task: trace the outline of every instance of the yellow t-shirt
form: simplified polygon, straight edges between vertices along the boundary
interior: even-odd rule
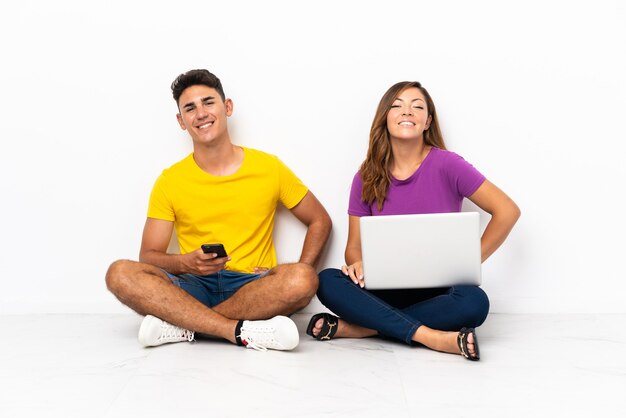
[[[273,268],[277,263],[272,235],[276,208],[279,201],[289,209],[297,205],[306,194],[308,190],[289,168],[275,156],[256,150],[242,147],[244,151],[244,160],[238,171],[230,176],[214,176],[202,170],[196,163],[192,154],[164,171],[156,181],[150,197],[148,217],[174,222],[181,254],[198,250],[203,243],[222,243],[231,258],[226,266],[228,270],[251,273],[255,267]]]

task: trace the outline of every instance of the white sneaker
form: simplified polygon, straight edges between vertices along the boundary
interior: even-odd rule
[[[276,316],[268,320],[261,320],[253,321],[245,320],[242,325],[239,336],[242,342],[247,348],[251,348],[260,351],[267,351],[267,349],[282,350],[291,350],[297,346],[299,342],[299,334],[296,325],[290,318],[283,316]]]
[[[176,326],[151,315],[147,315],[142,322],[139,332],[138,338],[140,343],[145,347],[152,346],[156,346],[168,343],[187,341],[194,341],[194,332]]]

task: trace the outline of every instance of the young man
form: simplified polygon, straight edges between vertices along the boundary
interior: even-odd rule
[[[193,153],[163,172],[156,182],[152,191],[140,252],[140,262],[121,260],[113,263],[106,274],[107,287],[120,301],[145,317],[139,330],[139,340],[146,347],[170,342],[193,341],[194,332],[220,337],[247,348],[289,350],[298,345],[299,337],[295,324],[286,316],[306,306],[317,290],[318,278],[313,268],[330,233],[331,221],[326,211],[316,198],[278,158],[262,152],[232,144],[226,121],[233,111],[233,102],[225,96],[220,80],[207,70],[192,70],[179,76],[171,85],[179,111],[177,118],[182,129],[187,130],[193,141]],[[277,266],[272,236],[276,206],[279,201],[308,227],[299,262]],[[211,243],[222,243],[228,253],[225,257],[211,251],[205,253],[200,246]],[[167,254],[167,247],[175,227],[181,254]]]

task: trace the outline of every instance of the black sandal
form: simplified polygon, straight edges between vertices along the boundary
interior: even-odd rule
[[[339,318],[337,316],[327,313],[319,313],[312,316],[306,330],[306,334],[307,334],[318,340],[331,340],[337,331]],[[321,330],[317,336],[313,335],[312,331],[316,323],[322,317],[324,321]]]
[[[478,361],[480,358],[479,353],[479,349],[477,339],[474,328],[467,328],[463,327],[460,331],[457,338],[457,343],[462,355],[467,359],[473,361]],[[471,355],[468,350],[467,343],[468,345],[468,337],[472,333],[474,341],[474,355]]]

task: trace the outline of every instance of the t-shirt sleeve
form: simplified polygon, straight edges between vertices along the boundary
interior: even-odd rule
[[[280,159],[276,158],[278,166],[279,184],[279,199],[286,208],[290,209],[297,205],[304,197],[308,193],[308,188],[303,183]]]
[[[363,185],[360,173],[357,172],[353,179],[350,194],[348,210],[348,214],[352,216],[372,216],[371,206],[362,200],[362,191]]]
[[[472,165],[456,153],[450,152],[449,155],[447,167],[447,171],[448,177],[452,186],[461,197],[470,197],[482,184],[486,180],[485,176],[481,173]]]
[[[147,217],[152,218],[169,221],[175,221],[175,214],[171,200],[167,195],[167,181],[163,173],[161,174],[156,181],[150,196]]]

